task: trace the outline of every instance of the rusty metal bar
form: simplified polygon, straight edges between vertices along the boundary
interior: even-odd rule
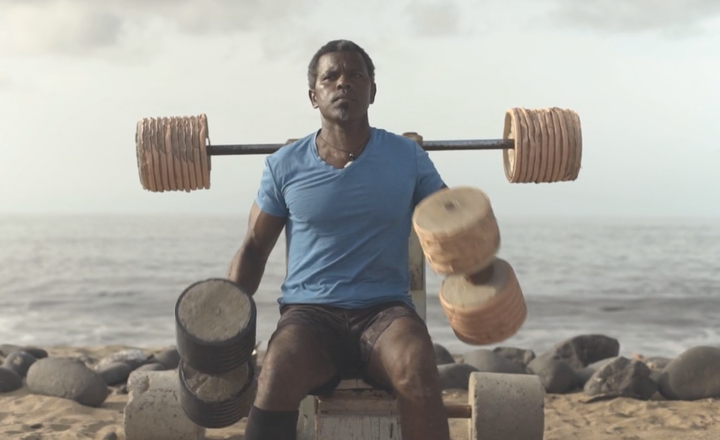
[[[471,418],[472,410],[470,406],[466,404],[445,404],[445,408],[446,412],[448,418],[455,419],[461,419],[465,418],[467,419]]]

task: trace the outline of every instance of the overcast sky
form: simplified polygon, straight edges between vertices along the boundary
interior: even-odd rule
[[[306,68],[315,50],[331,39],[351,38],[367,50],[377,66],[378,98],[370,110],[371,125],[397,132],[417,131],[427,139],[500,138],[506,108],[560,106],[578,111],[583,125],[583,167],[577,182],[520,186],[505,181],[500,151],[430,153],[449,186],[470,185],[485,189],[499,215],[514,216],[720,216],[720,23],[720,0],[471,0],[465,1],[363,0],[0,0],[0,212],[180,212],[245,214],[252,202],[262,170],[264,156],[213,158],[212,190],[190,193],[148,193],[141,188],[137,172],[134,139],[136,121],[144,117],[207,114],[213,144],[282,142],[316,131],[320,119],[307,100]]]

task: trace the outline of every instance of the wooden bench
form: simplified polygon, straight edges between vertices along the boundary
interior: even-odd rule
[[[401,428],[399,410],[395,396],[383,390],[377,389],[358,378],[349,378],[341,381],[330,396],[307,396],[301,404],[298,422],[298,440],[358,440],[362,439],[385,440],[401,440]],[[409,254],[410,293],[415,306],[422,319],[426,321],[426,284],[424,255],[414,230],[408,240]]]

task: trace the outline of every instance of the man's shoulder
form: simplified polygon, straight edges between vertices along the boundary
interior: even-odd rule
[[[414,140],[409,137],[398,134],[393,132],[386,129],[374,127],[373,129],[375,132],[375,138],[380,142],[387,144],[395,145],[395,146],[406,149],[409,151],[413,151],[420,147]]]
[[[287,168],[300,163],[305,159],[308,153],[308,149],[312,147],[315,135],[314,132],[305,136],[283,146],[268,156],[266,160],[267,164],[274,168],[281,168],[287,172]]]

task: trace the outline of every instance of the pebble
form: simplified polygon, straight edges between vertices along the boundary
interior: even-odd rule
[[[15,391],[19,389],[23,386],[22,378],[14,371],[8,368],[4,367],[0,367],[0,393],[5,393]]]
[[[3,356],[7,357],[12,353],[18,351],[23,351],[31,355],[37,359],[40,359],[48,357],[48,353],[43,349],[35,347],[25,347],[12,344],[2,344],[0,347],[0,352]]]
[[[472,372],[478,372],[477,368],[465,363],[453,363],[451,364],[444,364],[438,366],[439,377],[441,389],[455,389],[468,390],[469,386],[469,377]]]
[[[532,360],[527,367],[527,373],[538,375],[547,392],[551,394],[560,394],[572,391],[581,385],[581,379],[578,373],[563,359],[552,353],[546,353]]]
[[[149,355],[139,349],[126,349],[112,354],[105,357],[100,360],[95,368],[100,369],[110,364],[117,362],[122,362],[127,364],[134,370],[144,364],[149,360]]]
[[[33,363],[37,361],[35,357],[28,353],[24,351],[14,351],[8,355],[2,365],[3,366],[14,371],[21,377],[25,377],[29,368]]]
[[[455,363],[455,359],[447,349],[443,346],[437,343],[433,343],[436,361],[436,365],[441,365]]]
[[[95,370],[105,383],[105,384],[110,386],[126,382],[130,374],[134,370],[127,363],[121,362],[114,362],[103,366],[99,366]]]
[[[527,374],[525,367],[521,364],[508,359],[493,351],[486,349],[478,349],[465,354],[463,362],[474,367],[480,372],[514,374]]]
[[[619,354],[620,345],[618,340],[604,335],[592,334],[575,336],[558,344],[549,352],[551,352],[566,363],[575,370],[579,370],[586,367],[591,364],[608,358],[617,357]]]
[[[709,398],[720,398],[720,348],[709,346],[697,346],[687,350],[667,364],[660,376],[658,381],[661,395],[670,400],[685,400],[690,401]]]
[[[622,397],[644,400],[648,400],[658,391],[658,385],[650,376],[651,370],[642,362],[621,357],[617,357],[599,368],[586,383],[583,390],[586,395],[591,396],[586,402],[592,402],[603,399]]]
[[[177,348],[174,347],[169,349],[164,350],[153,356],[151,360],[158,363],[162,365],[169,370],[175,369],[179,366],[180,358]]]
[[[169,370],[173,368],[168,368],[164,365],[156,362],[152,362],[137,368],[135,371],[160,371]]]
[[[512,347],[507,347],[501,346],[493,349],[493,353],[494,352],[503,357],[519,364],[526,368],[529,363],[537,357],[533,350],[528,349],[524,349]]]
[[[49,357],[36,361],[28,370],[26,382],[28,387],[32,393],[68,399],[83,405],[93,407],[99,407],[111,392],[100,375],[86,366],[83,362],[73,358],[63,357]]]
[[[109,432],[102,437],[102,440],[117,440],[118,438],[117,434],[113,431],[114,432]]]

